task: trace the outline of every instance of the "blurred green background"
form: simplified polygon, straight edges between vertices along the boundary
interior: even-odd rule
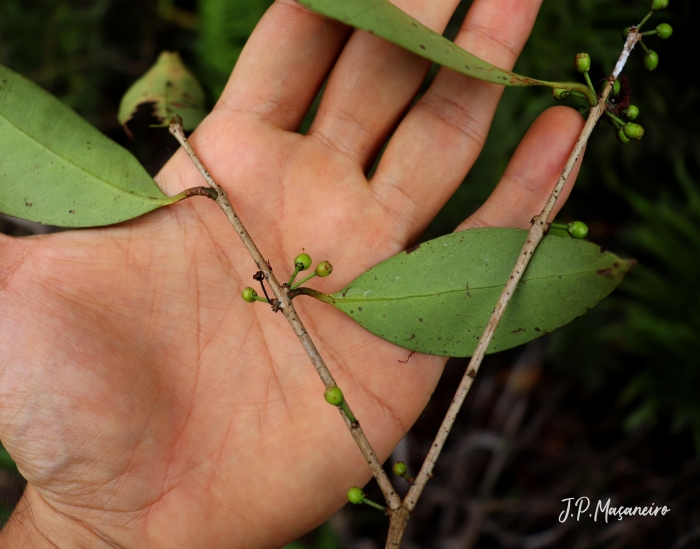
[[[632,86],[632,102],[640,108],[639,122],[647,129],[643,141],[618,145],[612,127],[602,122],[590,142],[575,191],[559,217],[562,221],[582,220],[590,226],[589,239],[619,253],[640,260],[617,293],[588,314],[545,339],[542,345],[543,387],[563,381],[572,385],[579,405],[600,409],[614,419],[611,437],[616,441],[642,434],[641,443],[652,456],[661,446],[667,452],[649,467],[675,470],[697,463],[700,439],[700,152],[695,30],[700,13],[697,0],[671,0],[670,9],[654,17],[649,28],[663,21],[674,25],[675,34],[666,42],[650,36],[645,42],[660,55],[659,68],[651,74],[641,67],[641,51],[635,51],[624,73]],[[63,100],[109,136],[134,150],[152,172],[177,148],[163,130],[144,129],[131,144],[116,119],[120,99],[131,83],[147,70],[162,50],[177,50],[207,90],[209,105],[214,105],[250,32],[272,2],[265,0],[1,0],[0,5],[0,63],[26,75]],[[620,29],[639,21],[647,12],[647,0],[545,0],[535,28],[515,71],[549,80],[577,79],[572,63],[575,54],[585,50],[593,58],[592,79],[596,82],[609,74],[622,47]],[[424,240],[451,231],[483,202],[496,184],[519,140],[538,113],[555,103],[546,89],[506,89],[483,153],[470,175],[425,233]],[[8,455],[0,448],[0,517],[7,517],[18,494],[17,473]],[[339,547],[349,545],[328,525],[293,547]],[[682,531],[700,524],[697,507],[688,507],[686,520],[657,543],[638,546],[665,547],[682,541]],[[445,34],[452,38],[472,1],[462,1]],[[0,228],[11,235],[29,234],[32,228],[3,219]],[[518,355],[503,352],[492,368],[509,368]],[[487,536],[475,546],[501,547]],[[590,418],[577,418],[584,433],[590,425]],[[358,518],[360,531],[368,522]],[[311,112],[301,131],[314,116]]]

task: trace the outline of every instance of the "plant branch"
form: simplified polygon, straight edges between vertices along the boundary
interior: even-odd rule
[[[435,464],[477,373],[494,333],[515,290],[535,250],[547,231],[549,219],[562,190],[581,155],[594,128],[607,109],[607,99],[611,91],[615,80],[622,70],[631,51],[641,36],[634,30],[629,33],[622,53],[595,107],[591,108],[588,118],[557,182],[540,214],[534,218],[523,248],[482,335],[429,452],[415,480],[403,501],[403,505],[409,513],[414,510],[418,500],[428,481],[432,477]],[[399,546],[403,530],[407,522],[407,518],[396,513],[393,517],[386,549],[393,549]]]
[[[240,237],[257,266],[264,276],[276,298],[272,304],[273,311],[281,311],[290,324],[326,387],[338,386],[306,330],[293,305],[287,287],[280,284],[236,213],[225,191],[214,180],[189,143],[183,130],[181,117],[176,115],[171,122],[169,130],[189,156],[207,183],[217,194],[215,201],[223,211]],[[390,509],[395,510],[401,508],[401,502],[358,421],[355,420],[349,407],[337,407],[346,424],[379,485]]]

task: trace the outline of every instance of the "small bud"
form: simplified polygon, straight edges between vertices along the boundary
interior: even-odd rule
[[[638,117],[639,113],[639,108],[634,105],[629,105],[628,107],[623,113],[627,118],[631,120],[635,120]]]
[[[323,261],[317,265],[316,270],[316,274],[321,277],[325,277],[331,274],[333,269],[332,265],[327,261]]]
[[[574,65],[576,69],[580,73],[584,73],[589,71],[591,63],[590,56],[586,53],[580,53],[576,55]]]
[[[652,71],[656,69],[659,61],[658,56],[653,50],[649,50],[646,54],[643,61],[645,67],[648,71]]]
[[[408,473],[408,469],[405,463],[401,461],[399,461],[394,464],[393,469],[394,474],[395,474],[400,477],[405,477]]]
[[[620,93],[621,87],[621,83],[617,80],[616,79],[613,83],[612,92],[610,93],[614,96],[616,96]]]
[[[307,253],[302,253],[297,256],[294,261],[295,267],[300,266],[298,270],[303,271],[309,269],[312,263],[311,257]]]
[[[341,405],[344,400],[344,396],[341,389],[336,386],[332,386],[327,388],[324,392],[324,396],[327,402],[332,405],[337,406]]]
[[[621,33],[621,36],[624,41],[626,41],[628,35],[631,30],[631,27],[627,26],[629,27],[624,28]]]
[[[588,228],[586,224],[580,221],[575,221],[568,224],[568,232],[571,237],[578,239],[582,239],[586,237],[588,233]]]
[[[673,33],[673,29],[670,24],[664,23],[660,23],[656,28],[657,32],[658,32],[657,36],[661,39],[665,40],[671,37]]]
[[[359,504],[363,503],[365,495],[363,491],[358,487],[354,486],[349,489],[347,493],[347,497],[349,502],[355,504]]]
[[[629,143],[630,139],[625,135],[624,130],[623,128],[619,128],[616,133],[617,140],[621,143],[625,144]]]
[[[641,139],[644,134],[644,128],[638,124],[632,123],[627,123],[623,129],[625,134],[629,139],[633,139],[637,140]]]
[[[571,94],[570,90],[563,89],[559,88],[552,88],[552,92],[551,92],[554,99],[558,101],[563,101],[567,99]]]
[[[255,297],[257,297],[257,293],[254,289],[250,287],[246,287],[243,291],[242,293],[242,297],[245,301],[250,303],[251,302],[255,301]]]
[[[662,10],[667,8],[668,6],[669,0],[652,0],[651,5],[651,11],[655,11],[654,12]]]

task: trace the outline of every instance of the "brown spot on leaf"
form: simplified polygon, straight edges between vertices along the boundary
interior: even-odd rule
[[[524,328],[520,328],[511,332],[514,334],[520,332],[524,332],[525,330]]]
[[[417,244],[411,247],[406,250],[406,254],[408,255],[420,248],[421,244]]]

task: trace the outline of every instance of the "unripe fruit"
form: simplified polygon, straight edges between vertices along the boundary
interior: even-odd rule
[[[634,105],[629,105],[628,107],[623,113],[627,118],[631,120],[635,120],[638,117],[639,113],[639,108]]]
[[[579,73],[584,73],[590,70],[591,63],[590,56],[586,53],[578,53],[575,58],[574,65],[576,69]]]
[[[644,65],[647,70],[652,71],[656,69],[658,65],[659,60],[658,59],[658,55],[653,50],[649,50],[646,54],[643,61]]]
[[[629,143],[630,139],[625,135],[623,128],[621,128],[617,130],[616,135],[617,139],[619,142],[624,144]]]
[[[255,301],[255,297],[258,295],[256,291],[252,288],[251,287],[247,287],[243,290],[242,294],[242,298],[247,302],[251,302]]]
[[[336,406],[338,406],[344,402],[344,396],[341,389],[336,386],[332,386],[327,388],[324,392],[324,397],[329,404]]]
[[[651,10],[654,11],[659,11],[667,8],[669,1],[670,0],[652,0],[651,5]]]
[[[393,467],[393,471],[397,476],[402,477],[406,476],[408,474],[408,470],[406,465],[403,461],[398,461]]]
[[[553,98],[558,101],[563,101],[567,99],[571,94],[570,90],[563,89],[559,88],[553,88],[551,93],[552,93]]]
[[[670,24],[665,23],[661,23],[655,28],[658,32],[657,36],[661,39],[665,40],[669,38],[673,34],[673,29]]]
[[[616,96],[620,93],[621,87],[620,81],[616,80],[613,82],[613,86],[611,94],[614,96]]]
[[[325,277],[331,274],[333,269],[332,265],[327,261],[323,261],[317,265],[316,270],[316,274],[321,277]]]
[[[349,502],[355,504],[361,504],[365,496],[364,492],[358,487],[354,486],[349,489],[347,493],[347,497]]]
[[[294,261],[295,267],[300,266],[300,271],[303,271],[309,269],[312,263],[311,257],[307,253],[302,253],[297,256]]]
[[[627,26],[629,27],[624,28],[621,34],[622,39],[626,41],[628,35],[631,30],[631,27]]]
[[[637,140],[641,139],[644,134],[644,128],[638,124],[632,123],[627,123],[623,129],[625,134],[629,139],[633,139]]]
[[[568,224],[568,232],[571,237],[578,239],[582,239],[586,237],[588,233],[588,228],[586,224],[580,221],[576,221]]]

